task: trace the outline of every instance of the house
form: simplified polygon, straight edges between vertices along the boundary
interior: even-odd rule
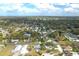
[[[48,53],[43,53],[42,56],[54,56],[52,54]]]
[[[39,28],[37,27],[35,27],[35,31],[37,32]]]
[[[5,45],[4,44],[0,44],[0,48],[1,47],[5,48]]]
[[[71,52],[73,50],[71,46],[64,46],[63,49],[65,51],[70,51]]]
[[[5,47],[5,45],[1,44],[0,45],[0,53]]]
[[[2,43],[7,43],[8,42],[7,38],[6,40],[2,40]]]
[[[16,45],[15,49],[13,50],[12,51],[13,55],[17,55],[15,54],[20,55],[24,55],[23,56],[27,53],[29,52],[27,48],[29,46],[27,45]],[[18,53],[19,53],[20,54],[18,54]]]
[[[51,50],[54,48],[51,46],[45,46],[46,49]]]
[[[75,56],[79,56],[79,54],[76,52],[72,52],[72,55]]]
[[[52,40],[50,39],[48,40],[46,41],[48,42],[52,42]]]
[[[31,35],[31,33],[29,32],[25,32],[24,35],[28,37],[32,36]]]
[[[45,31],[43,31],[42,34],[47,34],[47,32]]]
[[[77,35],[70,33],[64,33],[64,36],[68,39],[70,40],[68,41],[75,41],[79,42],[79,40],[77,36]]]
[[[48,50],[41,55],[43,56],[54,56],[52,53],[51,54],[49,50]]]
[[[40,42],[39,40],[38,44],[42,44],[41,40]]]
[[[18,27],[15,29],[15,33],[16,32],[20,30],[22,29]]]
[[[70,46],[62,46],[63,50],[65,56],[72,56],[72,47]]]
[[[56,49],[58,49],[62,54],[63,52],[63,51],[62,47],[58,44]]]
[[[55,32],[57,30],[51,30],[51,32]]]
[[[11,39],[11,42],[15,44],[17,44],[19,41],[19,39]]]
[[[45,47],[46,49],[51,50],[56,47],[55,46],[56,45],[53,40],[52,39],[48,39],[46,42]],[[54,45],[54,44],[55,44],[55,45]]]
[[[29,30],[31,28],[27,27],[26,29]]]
[[[20,52],[21,55],[24,55],[29,52],[27,48],[29,46],[27,45],[23,45],[23,46]]]
[[[16,54],[14,53],[19,52],[20,52],[20,51],[22,47],[22,45],[16,45],[15,49],[11,51],[13,52],[12,53]]]
[[[35,44],[34,47],[35,51],[38,52],[39,52],[41,48],[40,44]]]
[[[45,48],[49,50],[51,50],[53,48],[52,44],[50,45],[47,43],[52,43],[52,40],[50,39],[46,41]]]
[[[72,56],[72,53],[68,51],[64,51],[63,57],[64,56]]]

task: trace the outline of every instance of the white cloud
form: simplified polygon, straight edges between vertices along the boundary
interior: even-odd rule
[[[65,8],[64,11],[66,14],[66,15],[75,16],[79,16],[79,10],[72,8]]]
[[[13,6],[10,7],[10,6],[7,6],[5,7],[3,6],[3,7],[0,7],[0,8],[5,9],[6,8],[6,10],[14,10],[14,9],[17,9],[21,11],[21,10],[24,10],[25,9],[25,10],[30,10],[20,6],[24,3],[31,3],[34,4],[38,9],[46,9],[47,10],[47,9],[51,11],[55,11],[55,10],[58,10],[59,8],[56,8],[55,6],[52,5],[50,5],[50,3],[58,3],[58,4],[65,5],[65,3],[78,3],[79,2],[79,0],[2,0],[0,1],[0,4],[9,4],[9,5],[11,4],[12,5],[13,4]],[[66,8],[64,9],[66,12],[69,12],[71,10],[71,13],[73,11],[73,8],[79,8],[79,6],[77,4],[71,4],[71,6],[72,8]],[[33,9],[32,9],[33,10]],[[30,11],[31,11],[31,10]]]
[[[55,7],[53,4],[47,3],[38,3],[40,4],[37,3],[33,5],[37,5],[36,6],[40,11],[41,12],[47,11],[48,13],[56,15],[60,15],[62,11],[62,9],[60,8]]]
[[[46,9],[50,7],[49,3],[31,3],[34,4],[37,8]]]
[[[39,12],[39,10],[35,8],[34,9],[28,8],[24,6],[22,5],[24,4],[5,4],[1,6],[0,7],[0,11],[4,12],[8,12],[11,11],[9,12],[13,11],[11,12],[15,11],[16,13],[16,11],[20,13],[35,13]]]
[[[79,10],[79,3],[72,3],[71,2],[70,7],[66,8],[64,8],[64,11],[68,13],[72,13],[77,14],[79,12],[78,8]]]
[[[77,15],[78,14],[79,16],[79,10],[75,9],[70,7],[71,8],[65,8],[64,10],[65,12],[70,14]]]
[[[79,0],[0,0],[0,3],[79,3]]]
[[[39,10],[35,8],[33,9],[28,8],[24,7],[22,7],[18,9],[19,12],[24,13],[38,13],[39,11]]]
[[[73,13],[74,11],[74,9],[70,7],[69,8],[65,8],[64,11],[68,13]]]
[[[23,6],[23,3],[15,3],[13,4],[2,4],[2,6],[0,6],[0,11],[3,10],[1,11],[5,12],[9,11],[7,12],[11,11],[9,12],[13,11],[11,12],[15,11],[16,13],[16,11],[20,13],[41,13],[43,11],[47,11],[53,13],[59,13],[56,11],[59,11],[60,13],[61,9],[54,6],[53,7],[53,3],[52,5],[49,3],[31,3],[37,7],[32,9],[30,8],[26,8],[28,7]]]
[[[16,12],[24,14],[28,13],[26,14],[35,13],[40,13],[40,14],[44,12],[42,11],[47,11],[52,14],[57,14],[57,15],[62,13],[63,15],[62,10],[61,6],[60,8],[54,6],[53,4],[56,3],[60,5],[67,5],[68,2],[68,4],[71,3],[70,5],[71,7],[64,8],[64,12],[68,13],[72,13],[76,12],[77,13],[75,9],[75,8],[79,8],[79,5],[78,7],[79,4],[77,4],[75,4],[79,2],[79,0],[0,0],[0,5],[1,3],[0,8],[0,12],[3,11],[1,12],[14,11],[18,11]],[[30,3],[36,6],[36,8],[30,9],[32,8],[28,8],[22,5],[25,3]],[[2,6],[1,7],[1,5],[2,5]]]
[[[7,12],[5,11],[10,11],[15,9],[19,9],[20,8],[22,4],[3,4],[5,5],[1,5],[0,8],[1,10]]]
[[[77,4],[71,4],[71,7],[74,8],[79,8],[79,3]]]
[[[52,5],[54,4],[47,3],[31,3],[37,7],[35,8],[42,9],[58,9],[54,6]]]

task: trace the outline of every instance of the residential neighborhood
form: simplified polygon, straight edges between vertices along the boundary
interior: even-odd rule
[[[79,24],[79,17],[52,17],[53,16],[49,17],[45,17],[39,16],[40,17],[32,16],[34,17],[28,16],[30,17],[13,17],[9,18],[11,17],[0,18],[0,22],[1,20],[0,25],[0,56],[79,56],[79,27],[77,27]],[[73,19],[76,18],[76,20]],[[50,19],[52,20],[49,20]],[[55,20],[56,19],[58,20]],[[61,20],[62,19],[64,20]],[[73,20],[70,20],[71,19]],[[17,21],[18,20],[20,21]]]

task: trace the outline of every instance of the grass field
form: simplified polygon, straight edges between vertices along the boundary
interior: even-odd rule
[[[15,46],[13,45],[8,45],[0,51],[0,56],[11,56],[13,54],[11,52]]]

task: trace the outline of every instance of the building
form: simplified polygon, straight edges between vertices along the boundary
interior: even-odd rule
[[[70,40],[68,41],[75,41],[79,42],[79,40],[77,36],[77,35],[70,33],[65,33],[64,36],[68,39]]]
[[[59,45],[57,45],[57,49],[62,53],[63,53],[63,50],[61,46]]]
[[[35,51],[38,52],[39,52],[41,48],[40,44],[35,44],[34,47]]]
[[[72,47],[70,46],[63,46],[62,49],[63,47],[64,56],[72,56]]]
[[[30,32],[26,32],[25,31],[24,36],[30,37],[31,35],[31,33]]]
[[[79,56],[79,54],[76,52],[72,52],[73,56]]]
[[[29,46],[27,45],[23,45],[22,50],[21,48],[20,54],[23,55],[27,54],[29,52],[27,48]]]
[[[63,50],[66,51],[72,52],[73,48],[70,46],[63,46]]]
[[[16,45],[15,49],[12,50],[12,54],[13,52],[14,54],[18,52],[20,52],[20,51],[22,47],[22,45]]]
[[[19,41],[19,39],[11,39],[11,42],[15,44],[17,44]]]
[[[0,44],[0,48],[1,47],[5,48],[5,45],[4,44]]]
[[[23,56],[29,52],[27,48],[29,46],[27,45],[16,45],[15,49],[13,50],[12,51],[13,55],[18,55],[16,56],[20,55],[24,55]]]
[[[52,54],[48,53],[43,53],[42,56],[54,56]]]

